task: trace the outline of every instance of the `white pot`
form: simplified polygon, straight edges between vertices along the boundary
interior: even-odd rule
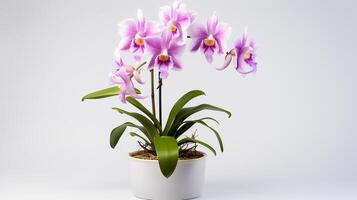
[[[179,160],[176,168],[173,174],[168,178],[164,177],[161,172],[157,160],[148,160],[135,158],[129,155],[130,165],[130,176],[131,188],[134,195],[135,196],[142,199],[161,200],[174,200],[191,199],[199,197],[201,194],[205,179],[205,167],[206,153],[204,156],[200,158],[187,160]]]

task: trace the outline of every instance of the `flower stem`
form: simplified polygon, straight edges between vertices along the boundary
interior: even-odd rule
[[[150,70],[151,74],[151,96],[152,108],[152,112],[155,117],[156,117],[155,101],[155,96],[154,91],[155,93],[154,88],[154,70],[152,70],[154,69]]]
[[[135,69],[138,70],[148,62],[146,61],[143,62]]]
[[[162,124],[162,78],[160,76],[161,75],[159,71],[159,86],[158,85],[159,91],[159,120],[161,126]]]

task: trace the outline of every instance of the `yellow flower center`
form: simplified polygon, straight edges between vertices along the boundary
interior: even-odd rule
[[[205,41],[203,41],[205,45],[211,47],[215,45],[215,41],[212,35],[211,35],[205,39],[203,40]]]
[[[168,61],[169,57],[167,54],[163,54],[159,55],[158,59],[162,62],[164,62]]]
[[[250,59],[251,55],[251,53],[246,53],[245,52],[244,57],[245,60]]]
[[[143,46],[144,44],[144,39],[139,37],[137,38],[136,38],[134,42],[135,42],[135,44],[139,46]]]
[[[170,25],[169,28],[171,32],[176,32],[177,31],[177,27],[174,25]]]

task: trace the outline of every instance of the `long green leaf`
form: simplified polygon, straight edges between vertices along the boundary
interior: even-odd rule
[[[128,96],[127,98],[126,96],[126,100],[131,104],[140,110],[145,114],[153,121],[154,125],[158,128],[160,132],[162,132],[162,128],[159,122],[155,116],[147,109],[138,101],[132,97]]]
[[[82,96],[82,101],[89,99],[98,99],[105,98],[109,97],[116,96],[119,94],[120,88],[117,86],[112,87],[108,88],[93,92],[88,94],[83,97]],[[135,92],[138,94],[142,93],[137,89],[135,87]]]
[[[140,135],[134,132],[130,132],[129,134],[133,137],[138,137],[144,141],[145,143],[150,145],[150,142],[146,139]]]
[[[208,144],[202,141],[192,138],[188,137],[189,138],[185,138],[181,140],[178,142],[178,146],[188,143],[196,143],[201,145],[207,148],[211,151],[212,151],[213,154],[216,155],[216,152],[214,148]]]
[[[202,104],[197,106],[184,108],[178,113],[174,123],[177,122],[181,122],[183,121],[190,116],[200,111],[205,110],[217,111],[226,113],[228,116],[229,119],[231,116],[231,112],[222,108],[208,104]]]
[[[184,133],[196,123],[198,123],[210,129],[215,135],[219,143],[221,151],[222,153],[224,150],[224,148],[223,143],[221,137],[217,131],[202,120],[194,120],[192,121],[188,121],[181,127],[179,129],[176,133],[175,136],[175,138],[181,137],[180,136]]]
[[[173,124],[173,125],[169,131],[168,136],[175,136],[177,131],[179,127],[184,125],[190,122],[193,122],[200,120],[211,120],[217,123],[218,125],[219,123],[216,119],[209,117],[203,117],[205,118],[201,118],[197,120],[188,121],[180,122],[182,123],[177,123]],[[191,127],[188,127],[184,132],[188,130]],[[193,125],[195,123],[191,124]]]
[[[179,154],[178,145],[176,140],[174,137],[166,136],[162,136],[160,137],[156,137],[154,141],[156,153],[158,157],[160,169],[163,175],[167,178],[171,176],[175,169],[178,161]]]
[[[167,135],[171,127],[174,120],[175,120],[176,116],[180,111],[188,102],[194,98],[206,94],[202,91],[198,90],[194,90],[192,91],[191,91],[182,96],[175,104],[172,108],[169,115],[168,119],[165,126],[164,133],[162,134]]]
[[[207,110],[217,111],[226,113],[230,119],[231,115],[232,114],[228,111],[224,109],[208,104],[202,104],[197,106],[191,107],[183,108],[177,115],[169,132],[171,133],[167,135],[171,135],[176,133],[179,127],[185,119],[186,119],[192,115],[200,111]],[[187,131],[189,129],[188,124],[185,128],[186,128]]]
[[[124,110],[119,108],[111,108],[118,111],[119,113],[128,115],[134,118],[142,124],[145,128],[147,130],[150,141],[153,141],[154,138],[158,136],[159,136],[159,134],[156,128],[152,122],[149,119],[142,115],[138,113],[130,112]]]
[[[144,127],[136,125],[130,122],[126,122],[117,127],[112,130],[110,136],[110,145],[113,149],[116,146],[119,140],[125,131],[127,127],[131,127],[138,128],[140,130],[148,137],[146,129]]]

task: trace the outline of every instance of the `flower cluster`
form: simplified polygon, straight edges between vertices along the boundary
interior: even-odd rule
[[[139,75],[139,69],[124,64],[120,56],[122,52],[128,51],[132,54],[135,61],[139,61],[143,60],[144,55],[148,54],[147,65],[147,70],[158,70],[161,79],[167,79],[170,69],[177,70],[182,69],[181,55],[185,49],[187,40],[191,40],[190,50],[193,52],[202,51],[208,63],[212,63],[214,55],[220,55],[225,57],[223,66],[217,68],[217,70],[222,70],[228,67],[233,60],[236,70],[243,75],[256,72],[257,63],[255,60],[256,55],[255,53],[256,49],[253,41],[247,42],[247,35],[245,31],[242,37],[234,43],[234,48],[226,52],[226,43],[231,33],[231,27],[224,23],[220,22],[215,14],[209,17],[206,24],[195,22],[196,13],[187,9],[185,4],[181,1],[176,1],[170,6],[164,6],[159,9],[159,22],[146,21],[142,11],[138,10],[136,19],[126,19],[119,24],[119,31],[121,40],[116,51],[116,67],[110,74],[110,79],[111,83],[120,85],[120,100],[125,103],[125,95],[129,95],[135,98],[144,98],[135,93],[132,77],[140,84],[144,84]]]

